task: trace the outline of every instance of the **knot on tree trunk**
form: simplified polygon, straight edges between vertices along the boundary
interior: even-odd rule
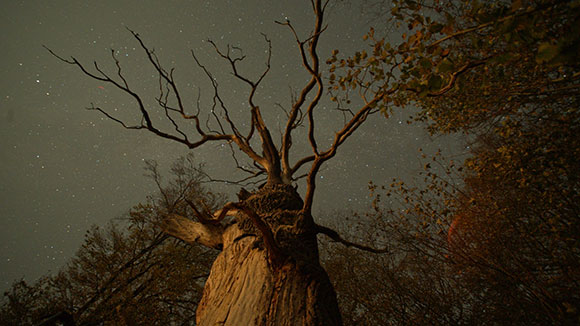
[[[248,196],[244,203],[247,207],[259,215],[262,220],[270,230],[278,247],[286,257],[291,257],[299,265],[303,266],[313,264],[318,265],[318,254],[316,234],[311,218],[305,216],[301,210],[303,206],[303,202],[296,190],[293,186],[284,184],[268,184]],[[244,214],[240,214],[237,218],[238,226],[244,233],[253,234],[259,237],[260,233],[256,226],[249,217]]]
[[[258,214],[274,234],[280,226],[291,226],[295,224],[297,215],[303,204],[302,200],[296,191],[293,186],[282,184],[275,184],[265,186],[251,194],[244,202],[249,209]],[[258,230],[250,218],[244,214],[239,214],[237,218],[238,226],[240,229],[247,233],[259,234]]]

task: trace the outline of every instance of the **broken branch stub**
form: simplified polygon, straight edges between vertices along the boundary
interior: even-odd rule
[[[165,219],[161,227],[165,233],[191,244],[197,243],[208,247],[221,250],[223,246],[223,235],[224,229],[222,225],[218,224],[205,224],[193,221],[182,216],[176,215],[171,215],[169,218]]]

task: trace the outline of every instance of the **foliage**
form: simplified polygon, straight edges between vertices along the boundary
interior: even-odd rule
[[[203,286],[216,252],[197,246],[187,245],[172,239],[162,233],[157,224],[168,214],[178,212],[184,216],[192,215],[186,209],[185,199],[195,202],[203,201],[208,207],[215,207],[222,202],[220,197],[204,190],[200,183],[202,174],[190,156],[178,160],[172,167],[172,179],[164,186],[155,162],[148,162],[149,174],[159,186],[159,193],[133,208],[127,215],[103,228],[95,226],[88,231],[84,242],[72,260],[57,275],[45,277],[30,285],[23,281],[16,282],[7,293],[0,311],[0,324],[5,325],[33,325],[39,322],[58,319],[59,314],[66,313],[73,317],[75,325],[165,325],[170,324],[191,325],[195,324],[195,308],[201,297]]]
[[[434,45],[423,52],[418,48],[410,62],[418,63],[424,70],[423,60],[429,59],[435,67],[419,72],[420,80],[411,76],[406,86],[427,81],[428,90],[419,86],[419,93],[412,89],[412,101],[422,109],[422,119],[430,119],[432,132],[463,131],[476,136],[471,158],[466,161],[464,176],[465,187],[461,194],[452,198],[455,208],[453,237],[461,238],[452,253],[462,258],[457,263],[472,273],[463,272],[477,283],[475,289],[482,294],[482,299],[493,304],[488,310],[497,315],[498,322],[541,323],[577,323],[580,305],[579,288],[580,249],[579,222],[580,184],[578,179],[580,146],[577,135],[580,127],[580,69],[578,58],[580,43],[578,1],[513,1],[485,3],[474,2],[454,3],[440,9],[443,37],[421,42]],[[441,77],[443,87],[430,88],[431,79]],[[411,5],[401,11],[410,14],[421,9]],[[411,30],[418,39],[421,29],[418,25]],[[542,314],[530,313],[534,308]]]
[[[445,242],[432,240],[429,247],[423,238],[415,237],[411,225],[403,226],[393,214],[385,211],[376,211],[366,215],[365,223],[360,224],[360,230],[349,235],[354,238],[357,234],[370,232],[381,234],[382,242],[388,244],[389,255],[384,255],[362,252],[334,244],[324,243],[324,265],[335,284],[342,313],[346,325],[464,325],[483,324],[470,305],[475,303],[468,287],[462,285],[461,280],[452,270],[442,252],[446,251]],[[434,244],[443,245],[432,247]]]
[[[388,235],[406,235],[391,246],[396,257],[410,257],[413,264],[402,265],[373,257],[376,268],[386,274],[394,270],[407,280],[404,292],[422,294],[412,299],[389,284],[383,290],[394,292],[384,300],[395,303],[398,298],[407,298],[404,303],[437,307],[437,302],[426,304],[423,299],[437,296],[442,284],[448,284],[452,295],[463,299],[451,303],[462,318],[450,322],[454,324],[577,324],[580,319],[580,224],[579,143],[577,135],[580,127],[579,101],[580,97],[580,14],[578,1],[405,1],[394,1],[390,11],[391,21],[402,34],[400,45],[393,45],[373,30],[365,37],[371,44],[371,51],[359,51],[352,57],[340,58],[336,50],[329,60],[331,90],[338,101],[356,89],[363,95],[380,93],[385,94],[378,105],[386,116],[396,107],[417,106],[420,112],[414,119],[427,122],[432,133],[462,132],[470,136],[471,156],[460,169],[461,182],[446,178],[435,170],[433,162],[426,164],[426,186],[416,188],[397,181],[391,184],[404,213],[387,225]],[[416,310],[414,318],[428,318],[428,323],[443,324],[449,322],[437,317],[438,307],[436,313]],[[439,280],[430,288],[422,287],[420,278]],[[422,264],[435,267],[421,276],[416,272]],[[356,280],[362,284],[374,281],[365,278]],[[369,267],[370,261],[360,261]],[[397,323],[408,324],[401,319]]]
[[[330,66],[330,91],[357,89],[363,94],[384,93],[380,106],[387,114],[391,109],[411,104],[419,105],[423,109],[420,119],[431,119],[433,130],[455,131],[492,125],[503,117],[526,108],[530,111],[539,103],[551,103],[552,99],[568,97],[578,90],[578,57],[580,47],[578,1],[517,1],[507,2],[452,1],[407,1],[393,1],[391,22],[397,26],[402,38],[400,42],[378,37],[373,28],[365,37],[370,43],[371,49],[358,51],[353,56],[340,58],[337,49],[327,62]]]
[[[466,178],[463,185],[457,182],[461,167],[448,168],[444,173],[434,173],[434,166],[447,167],[454,165],[436,156],[425,167],[423,186],[410,186],[403,182],[394,182],[389,188],[370,185],[375,199],[375,211],[362,216],[354,213],[354,219],[359,221],[359,228],[345,233],[366,243],[388,247],[388,255],[377,255],[326,243],[323,246],[324,265],[335,285],[346,325],[397,325],[420,324],[445,325],[502,325],[510,323],[519,325],[578,324],[579,262],[578,245],[571,241],[579,235],[569,228],[565,229],[568,240],[561,239],[555,229],[545,229],[550,225],[531,220],[547,208],[517,201],[530,198],[513,188],[497,187],[499,181],[494,178]]]

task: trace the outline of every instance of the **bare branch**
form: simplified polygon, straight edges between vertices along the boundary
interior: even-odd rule
[[[333,240],[333,241],[338,242],[348,247],[353,247],[361,250],[370,252],[375,253],[385,253],[389,252],[388,248],[386,247],[382,249],[373,248],[368,246],[363,245],[351,242],[342,238],[336,231],[324,226],[316,225],[316,232],[320,234],[324,234]]]
[[[130,126],[126,125],[123,121],[111,115],[107,112],[98,107],[95,107],[93,103],[91,103],[91,107],[85,108],[88,110],[93,110],[98,111],[104,115],[109,119],[123,126],[124,128],[129,129],[145,129],[146,127],[142,125]]]
[[[278,151],[273,141],[270,133],[262,117],[259,107],[254,103],[253,99],[256,92],[257,88],[260,83],[270,70],[271,48],[271,41],[262,33],[268,45],[268,56],[265,69],[256,82],[250,80],[239,73],[236,64],[240,61],[244,59],[244,56],[234,57],[230,56],[229,45],[226,52],[221,51],[213,41],[209,40],[209,42],[220,56],[229,62],[234,76],[249,85],[251,89],[248,98],[248,102],[251,109],[251,127],[250,132],[246,138],[239,137],[240,141],[244,141],[244,146],[249,147],[249,141],[255,128],[258,132],[262,143],[263,157],[254,160],[262,165],[268,173],[268,180],[276,183],[281,181],[280,162]]]
[[[181,111],[171,107],[168,104],[170,92],[171,92],[166,82],[164,91],[161,75],[159,79],[159,83],[160,95],[156,99],[159,105],[164,109],[165,115],[170,121],[174,127],[175,131],[182,135],[184,139],[188,140],[187,135],[182,131],[181,131],[179,126],[175,120],[170,114],[170,112],[179,112]],[[171,75],[173,71],[172,69]]]
[[[242,61],[246,57],[242,55],[238,57],[232,57],[230,54],[230,45],[227,46],[227,52],[223,53],[216,44],[211,40],[207,40],[214,48],[217,53],[224,59],[228,61],[231,67],[234,76],[247,84],[251,87],[250,96],[249,94],[248,102],[252,108],[257,107],[253,102],[253,98],[258,86],[269,72],[271,67],[270,63],[271,61],[271,53],[272,51],[271,42],[266,35],[262,33],[262,35],[268,45],[268,54],[266,62],[266,67],[265,69],[255,82],[244,76],[243,76],[238,72],[237,63]],[[241,49],[234,47],[232,48],[239,50],[241,54]]]
[[[301,109],[305,102],[308,95],[313,89],[315,85],[318,85],[318,91],[308,108],[307,113],[309,124],[308,138],[314,153],[318,154],[317,146],[314,136],[314,123],[313,112],[322,95],[323,87],[319,72],[319,59],[316,51],[319,37],[326,27],[322,27],[324,12],[327,2],[322,7],[320,0],[312,1],[313,9],[316,15],[315,28],[312,34],[308,39],[301,41],[291,23],[287,20],[285,23],[277,22],[278,24],[288,26],[293,34],[298,45],[303,65],[312,77],[302,90],[297,100],[294,102],[287,121],[282,143],[281,159],[282,167],[285,178],[291,179],[293,170],[290,166],[289,159],[289,151],[292,145],[292,138],[291,134],[297,125],[296,121],[301,113]],[[308,55],[304,46],[309,43]],[[309,55],[311,62],[307,59]]]
[[[100,74],[91,73],[87,68],[72,56],[70,60],[60,57],[51,50],[47,48],[50,53],[60,60],[68,64],[76,66],[86,75],[96,80],[102,81],[111,84],[134,99],[142,116],[142,121],[141,126],[135,126],[131,127],[127,125],[119,119],[113,117],[105,111],[99,108],[92,108],[104,114],[109,118],[129,129],[145,129],[160,137],[175,141],[183,144],[191,148],[196,148],[204,144],[209,141],[224,140],[233,140],[234,136],[222,134],[220,135],[206,135],[198,125],[197,130],[201,137],[197,142],[191,142],[186,138],[182,136],[180,137],[163,131],[155,127],[150,117],[149,112],[140,96],[128,87],[128,85],[124,77],[120,77],[121,83],[113,79],[106,73],[94,61],[94,69]],[[172,78],[159,66],[146,46],[145,46],[136,33],[133,34],[140,42],[158,73],[170,83],[173,83]],[[117,74],[122,76],[120,65],[116,58],[113,56],[117,69]]]
[[[358,128],[366,119],[378,102],[383,98],[384,94],[389,94],[395,91],[395,89],[391,89],[386,92],[378,92],[373,99],[358,110],[358,111],[342,129],[335,134],[334,140],[330,148],[324,152],[314,156],[313,158],[309,157],[302,160],[314,160],[307,178],[307,191],[305,196],[303,210],[306,214],[310,214],[312,206],[314,192],[316,187],[316,176],[322,164],[326,161],[334,157],[338,149]]]
[[[146,53],[148,58],[159,74],[160,78],[163,78],[171,87],[174,93],[176,99],[178,103],[179,111],[186,117],[185,110],[180,94],[180,93],[173,78],[173,68],[169,75],[162,67],[157,57],[152,50],[147,47],[137,33],[129,29],[128,29],[132,34],[138,41],[142,48]],[[200,123],[196,116],[190,116],[196,120],[196,123]]]
[[[205,225],[219,225],[221,220],[216,220],[214,219],[212,214],[206,209],[202,210],[204,211],[199,211],[197,207],[193,202],[186,198],[183,199],[187,203],[194,213],[195,217],[197,218],[199,222]]]
[[[256,87],[258,86],[269,72],[271,68],[271,62],[272,48],[271,41],[267,36],[266,34],[262,33],[261,33],[268,45],[268,55],[266,64],[266,68],[256,82]]]
[[[291,172],[292,175],[296,172],[305,164],[309,162],[311,162],[315,159],[315,155],[311,155],[306,157],[305,157],[295,163],[296,164],[292,167]]]
[[[252,175],[247,178],[243,179],[244,180],[250,179],[266,172],[263,167],[258,166],[257,171],[246,167],[241,165],[238,160],[235,154],[235,151],[233,147],[229,141],[228,146],[230,149],[232,158],[236,165],[236,168]],[[239,181],[237,182],[233,182],[236,183],[242,182],[244,181]]]
[[[262,169],[263,170],[258,170],[253,172],[249,170],[243,170],[251,175],[241,179],[233,181],[231,180],[217,179],[212,177],[206,173],[202,171],[202,173],[206,178],[208,182],[217,182],[224,183],[229,185],[246,186],[260,184],[266,182],[265,178],[261,178],[253,181],[249,181],[265,175],[266,171]]]
[[[255,152],[249,143],[248,138],[242,136],[233,122],[229,117],[229,113],[219,94],[218,90],[218,86],[217,82],[213,76],[209,71],[198,59],[193,51],[191,51],[192,56],[197,65],[202,69],[211,82],[214,89],[214,102],[212,114],[213,114],[218,122],[219,124],[219,119],[215,113],[215,106],[219,103],[224,113],[226,122],[228,123],[234,135],[230,139],[235,142],[241,150],[245,153],[254,161],[261,165],[265,168],[267,166],[265,158],[262,157]],[[223,128],[220,123],[220,127],[223,131]]]
[[[322,28],[323,17],[324,13],[324,8],[321,8],[321,1],[317,0],[314,7],[314,10],[316,14],[315,30],[311,39],[309,42],[309,51],[312,68],[312,78],[315,80],[318,87],[317,93],[310,103],[307,109],[307,114],[309,123],[308,134],[308,138],[315,155],[318,155],[317,145],[314,134],[315,127],[314,122],[314,111],[322,95],[323,89],[324,89],[321,77],[319,71],[319,58],[317,52],[317,46],[320,34],[324,31],[326,27]],[[326,6],[327,2],[323,5]]]

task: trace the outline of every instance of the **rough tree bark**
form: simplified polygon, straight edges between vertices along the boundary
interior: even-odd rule
[[[197,325],[342,325],[335,293],[326,273],[319,263],[315,224],[306,222],[310,219],[302,216],[303,203],[293,187],[285,184],[274,184],[265,186],[238,203],[237,206],[245,208],[237,211],[235,217],[224,226],[208,232],[205,225],[177,216],[168,219],[165,229],[168,233],[185,241],[209,244],[215,247],[223,246],[223,250],[217,257],[205,286],[203,297],[197,309]],[[272,248],[249,214],[256,213],[271,232],[276,248]]]
[[[250,117],[249,130],[244,135],[230,116],[229,111],[219,92],[216,80],[192,51],[193,59],[206,75],[214,89],[213,104],[206,119],[200,116],[200,103],[194,111],[186,107],[173,76],[173,69],[165,71],[154,52],[147,47],[137,33],[131,31],[159,75],[159,92],[156,105],[162,110],[174,129],[164,131],[150,115],[153,111],[129,85],[114,51],[112,55],[117,68],[115,75],[107,74],[97,63],[90,69],[73,57],[67,60],[48,50],[63,62],[77,67],[89,77],[110,84],[133,99],[141,115],[141,122],[132,126],[99,107],[90,107],[127,129],[150,131],[157,136],[186,145],[191,150],[210,142],[224,142],[231,146],[237,168],[250,175],[247,179],[266,175],[266,184],[252,193],[242,191],[237,202],[229,203],[221,210],[212,214],[202,203],[188,203],[199,221],[193,221],[181,216],[169,216],[163,226],[167,233],[190,243],[195,243],[222,250],[212,267],[196,317],[199,325],[342,325],[335,293],[326,273],[319,263],[317,234],[321,233],[346,245],[375,252],[386,252],[345,241],[334,231],[316,224],[311,213],[316,184],[316,176],[322,164],[334,157],[338,149],[370,115],[380,111],[375,105],[385,96],[395,91],[381,88],[361,94],[364,104],[357,108],[341,108],[341,112],[350,112],[351,116],[335,134],[331,145],[325,151],[318,147],[315,135],[315,113],[324,91],[324,87],[317,50],[318,41],[325,28],[323,24],[324,13],[329,1],[310,0],[315,20],[311,34],[302,41],[290,21],[278,23],[289,28],[295,39],[304,68],[311,77],[294,99],[287,112],[287,119],[280,145],[276,145],[254,99],[258,87],[270,70],[270,42],[264,35],[268,48],[268,58],[263,73],[253,80],[240,74],[236,66],[246,58],[228,45],[226,52],[210,41],[217,53],[231,68],[233,76],[249,86],[248,106]],[[306,134],[312,153],[290,164],[290,153],[293,132],[302,124],[307,124]],[[297,172],[308,165],[305,196],[302,200],[291,183],[298,179]],[[238,165],[234,149],[244,154],[254,162],[254,169]],[[194,140],[183,128],[191,125],[198,137]],[[255,151],[253,136],[258,136],[262,151]]]

